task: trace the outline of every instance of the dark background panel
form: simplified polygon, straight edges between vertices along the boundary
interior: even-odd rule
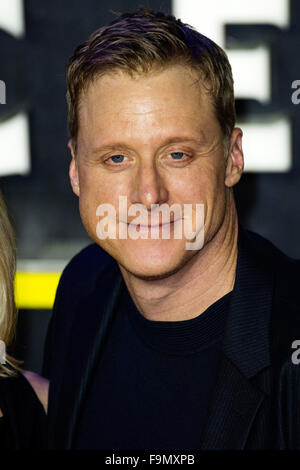
[[[7,103],[11,103],[10,107],[0,107],[0,119],[20,109],[28,110],[30,119],[31,173],[27,176],[16,175],[2,178],[1,185],[11,212],[14,218],[18,241],[19,258],[23,259],[30,258],[59,258],[68,259],[73,256],[80,246],[88,243],[88,238],[80,222],[77,198],[71,191],[68,176],[68,168],[70,157],[67,147],[68,142],[65,73],[68,60],[77,45],[85,41],[94,30],[108,23],[116,17],[112,12],[132,11],[143,5],[167,12],[171,11],[171,1],[114,1],[84,0],[42,2],[38,0],[28,0],[24,2],[25,10],[26,36],[24,40],[16,40],[5,32],[0,38],[0,67],[1,79],[7,83]],[[12,58],[10,51],[14,52]]]

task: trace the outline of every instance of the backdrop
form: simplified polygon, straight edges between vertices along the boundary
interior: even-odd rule
[[[292,257],[300,257],[300,205],[299,196],[300,174],[300,77],[299,56],[300,34],[300,9],[297,0],[243,0],[211,0],[141,1],[101,0],[54,0],[50,2],[35,0],[7,0],[0,3],[0,186],[4,193],[16,232],[18,248],[18,272],[16,280],[16,293],[19,310],[19,321],[17,337],[13,350],[16,355],[25,361],[24,366],[37,372],[41,370],[43,345],[57,283],[62,269],[74,254],[91,242],[83,229],[79,216],[77,199],[72,193],[68,179],[69,153],[67,149],[68,136],[66,123],[65,80],[66,63],[75,46],[87,39],[89,34],[115,17],[113,12],[133,11],[142,5],[168,13],[173,13],[225,47],[233,67],[238,117],[238,124],[243,128],[246,171],[235,192],[239,215],[244,226],[263,235]]]

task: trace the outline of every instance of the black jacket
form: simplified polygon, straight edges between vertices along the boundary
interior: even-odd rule
[[[239,225],[237,273],[226,325],[222,351],[216,383],[208,412],[208,418],[203,432],[199,437],[199,449],[300,449],[300,364],[291,357],[297,358],[297,351],[291,347],[293,342],[300,339],[300,262],[286,256],[263,237],[245,230]],[[106,336],[109,332],[110,321],[118,306],[118,296],[124,283],[117,262],[94,243],[83,250],[73,258],[63,272],[57,292],[53,314],[50,322],[45,349],[43,374],[51,380],[49,396],[49,448],[71,449],[82,401],[88,390],[89,380],[93,373],[95,360],[101,352]]]

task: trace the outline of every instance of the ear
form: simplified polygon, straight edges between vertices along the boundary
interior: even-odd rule
[[[244,167],[244,159],[242,147],[242,139],[243,133],[241,129],[237,127],[233,129],[230,140],[230,144],[227,159],[226,171],[225,176],[225,185],[228,187],[232,187],[237,184],[241,177]]]
[[[75,152],[74,145],[71,139],[70,139],[68,143],[68,148],[70,149],[72,158],[69,168],[69,176],[71,185],[74,193],[78,196],[80,196],[79,180],[78,171],[76,160],[76,156]]]

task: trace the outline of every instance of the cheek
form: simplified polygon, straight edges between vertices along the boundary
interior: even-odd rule
[[[103,204],[111,204],[118,214],[119,201],[118,197],[119,185],[111,181],[95,168],[89,168],[87,169],[82,169],[80,176],[80,188],[79,209],[82,222],[86,230],[92,239],[99,243],[96,232],[98,221],[104,217],[97,215],[97,208]],[[105,217],[108,216],[106,212]]]
[[[205,165],[190,177],[187,185],[187,181],[180,183],[182,188],[181,193],[181,199],[185,202],[201,203],[204,204],[204,219],[207,228],[219,221],[223,214],[225,201],[224,183],[222,177],[222,169],[218,168],[216,169],[215,165]]]
[[[206,194],[214,199],[219,196],[223,194],[224,186],[224,170],[223,166],[214,164],[210,164],[203,168],[199,175],[199,179],[204,189]]]
[[[97,218],[96,215],[96,207],[92,207],[92,201],[83,196],[81,196],[79,200],[79,210],[81,219],[84,226],[89,235],[93,238],[96,231]]]
[[[79,174],[80,186],[80,196],[82,207],[84,206],[96,208],[100,204],[106,202],[110,202],[113,192],[111,188],[111,185],[106,182],[106,180],[98,169],[90,167],[88,168],[83,168]]]
[[[213,198],[217,188],[219,184],[218,176],[213,166],[207,166],[202,168],[198,168],[185,175],[177,180],[174,186],[174,193],[180,195],[180,199],[184,202],[192,202],[207,203]]]
[[[82,222],[89,235],[91,236],[95,233],[97,222],[96,210],[98,205],[101,203],[100,196],[100,185],[96,183],[91,171],[87,171],[82,168],[79,174],[80,188],[79,207],[80,215]]]

